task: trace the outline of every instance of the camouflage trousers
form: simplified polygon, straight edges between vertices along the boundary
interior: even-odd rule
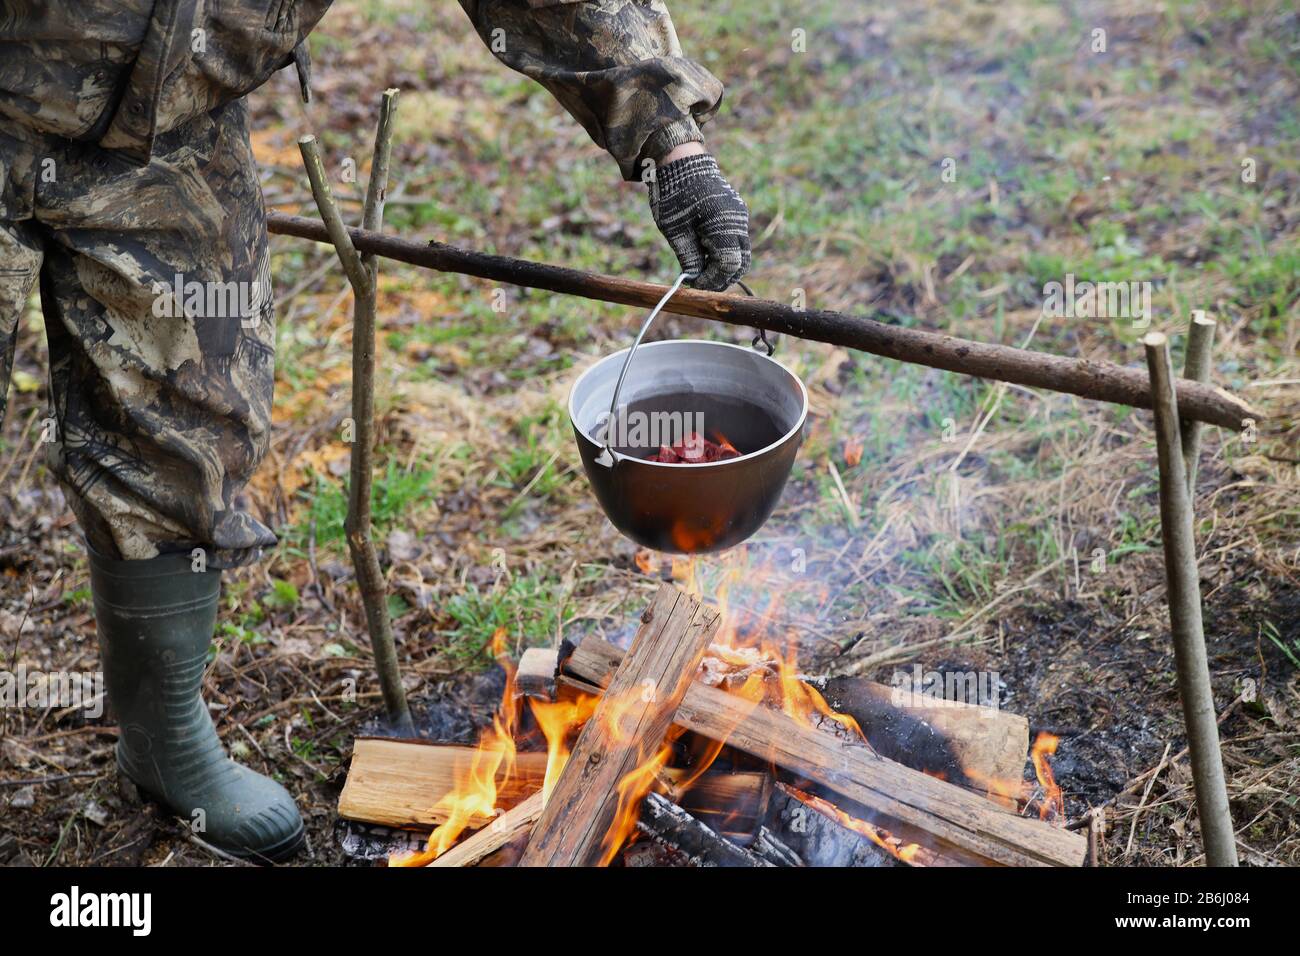
[[[92,547],[110,557],[142,559],[201,546],[214,567],[247,563],[277,541],[271,531],[237,506],[244,486],[268,447],[273,382],[274,324],[264,207],[249,142],[246,105],[237,100],[158,137],[152,160],[144,167],[112,151],[0,126],[0,135],[22,135],[29,149],[26,163],[28,210],[0,221],[0,418],[3,414],[20,318],[38,284],[49,350],[50,413],[45,428],[32,428],[29,440],[47,442],[47,464],[60,481]]]

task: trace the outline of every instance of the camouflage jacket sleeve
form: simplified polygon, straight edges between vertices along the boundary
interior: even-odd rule
[[[481,37],[498,59],[542,84],[580,122],[597,144],[612,153],[627,180],[640,178],[639,160],[657,159],[678,144],[703,140],[698,127],[716,112],[723,93],[722,84],[701,65],[684,57],[670,16],[662,0],[459,0]]]

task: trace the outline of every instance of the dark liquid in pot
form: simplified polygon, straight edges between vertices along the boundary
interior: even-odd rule
[[[793,423],[782,424],[765,408],[740,399],[705,393],[667,393],[636,401],[627,406],[626,415],[616,422],[614,448],[622,454],[645,459],[657,453],[661,446],[672,446],[684,441],[694,431],[715,444],[729,443],[742,455],[758,451],[775,443],[783,437]]]

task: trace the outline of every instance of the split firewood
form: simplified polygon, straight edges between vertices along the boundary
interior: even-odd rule
[[[1007,792],[1015,790],[1022,778],[1029,751],[1029,724],[1024,715],[953,701],[931,699],[858,677],[836,677],[808,681],[824,695],[831,708],[854,718],[877,753],[912,768],[967,787],[1002,803]],[[558,652],[538,649],[532,668],[541,671],[558,667]],[[573,646],[567,643],[560,653],[567,657]],[[828,730],[840,725],[829,723]]]
[[[707,772],[695,779],[692,774],[673,768],[665,768],[659,772],[656,790],[722,835],[732,838],[749,838],[762,823],[771,796],[774,781],[767,772]]]
[[[685,854],[694,866],[737,867],[769,867],[770,862],[736,845],[679,806],[657,793],[648,793],[642,802],[637,827],[644,834]]]
[[[447,822],[448,810],[437,807],[442,798],[453,790],[458,782],[467,778],[474,758],[474,747],[435,744],[423,741],[386,738],[357,738],[346,782],[339,799],[338,814],[345,819],[402,828],[431,828]],[[508,809],[542,788],[547,760],[547,753],[517,753],[514,772],[507,778],[498,780],[497,806]],[[489,819],[472,821],[472,826],[483,826]]]
[[[634,770],[648,766],[664,746],[664,738],[695,671],[719,623],[719,613],[668,584],[662,585],[642,618],[642,624],[627,655],[617,667],[602,673],[609,685],[591,718],[587,721],[531,835],[520,866],[595,865],[608,860],[619,847],[610,847],[612,826],[621,807],[629,813],[634,787],[625,781]],[[653,781],[652,773],[645,782],[647,789]]]
[[[693,681],[677,709],[676,722],[683,727],[772,763],[835,794],[838,806],[888,830],[893,836],[972,862],[1009,865],[1081,865],[1086,853],[1086,838],[1025,817],[968,791],[911,769],[872,752],[867,747],[806,726],[773,708],[753,704],[727,692]],[[605,685],[622,652],[597,638],[587,637],[562,664],[562,674],[573,674],[588,687]]]
[[[338,813],[343,819],[398,828],[429,829],[447,821],[448,811],[436,805],[466,777],[473,760],[474,748],[461,745],[436,744],[421,740],[363,737],[356,740],[348,776],[339,800]],[[708,823],[719,822],[718,831],[747,833],[760,824],[770,797],[772,782],[769,774],[754,772],[729,773],[710,770],[692,781],[692,772],[666,767],[659,771],[654,785],[670,799]],[[519,752],[512,773],[498,775],[497,806],[506,811],[542,788],[547,758],[544,752]],[[469,822],[474,830],[492,821],[487,817]]]
[[[514,683],[516,695],[550,701],[555,698],[555,677],[557,654],[555,650],[542,648],[528,648],[521,656],[515,674]]]
[[[783,845],[800,860],[799,865],[818,868],[875,868],[902,865],[895,857],[859,830],[852,829],[834,815],[820,812],[818,808],[796,798],[788,788],[778,786],[772,802],[772,820],[789,842]],[[750,849],[764,854],[765,848],[756,841]]]
[[[1029,724],[1025,716],[956,701],[934,700],[909,691],[855,677],[838,677],[814,683],[834,710],[854,717],[875,752],[892,760],[996,797],[997,791],[1014,788],[1022,778],[1029,750]]]
[[[522,839],[536,823],[543,811],[543,794],[539,791],[506,812],[462,842],[435,859],[428,865],[436,867],[474,867],[490,856],[518,839]]]

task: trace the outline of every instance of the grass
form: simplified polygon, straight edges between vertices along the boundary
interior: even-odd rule
[[[486,590],[472,584],[450,599],[445,610],[455,625],[446,632],[446,655],[457,665],[475,670],[492,663],[491,644],[500,629],[510,635],[515,653],[526,647],[546,644],[555,638],[558,611],[556,597],[559,581],[532,575],[525,575],[501,580]]]
[[[372,503],[372,524],[376,537],[382,537],[389,530],[408,521],[421,505],[429,500],[429,494],[436,481],[436,470],[428,467],[402,468],[390,458],[384,468],[374,481]],[[313,535],[318,545],[341,547],[344,541],[348,490],[346,484],[318,474],[310,488],[299,494],[306,506],[298,522],[289,529],[287,540],[291,545],[302,548]]]

